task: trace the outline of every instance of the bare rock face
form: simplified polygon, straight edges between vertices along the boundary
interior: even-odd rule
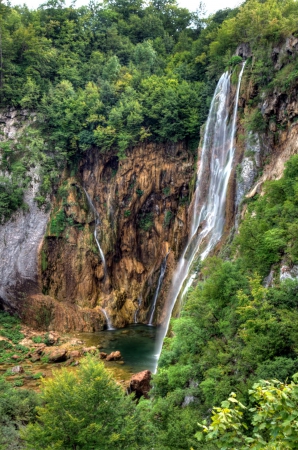
[[[144,370],[146,371],[143,371],[133,375],[130,381],[130,383],[129,388],[131,393],[135,393],[136,398],[138,399],[142,396],[143,396],[148,399],[148,394],[151,388],[150,381],[151,383],[151,372],[148,370]]]
[[[257,134],[249,133],[247,139],[245,143],[245,152],[244,156],[240,165],[238,166],[240,170],[236,175],[237,180],[236,197],[235,203],[237,207],[238,207],[245,194],[252,188],[255,179],[257,175],[257,170],[260,166],[260,157],[261,149],[260,140]]]
[[[280,70],[287,62],[287,57],[291,56],[290,57],[298,52],[298,41],[297,37],[291,36],[289,36],[284,43],[280,45],[273,48],[272,54],[272,58],[275,64],[275,68],[276,70]]]
[[[90,332],[104,330],[105,319],[101,310],[97,308],[92,309],[84,308],[80,308],[74,304],[67,304],[61,303],[51,297],[40,294],[29,296],[23,301],[22,305],[21,316],[23,323],[29,325],[35,329],[46,330],[55,330],[60,332],[77,331]]]
[[[254,196],[257,193],[261,193],[263,188],[264,181],[275,180],[280,179],[284,173],[285,164],[291,156],[298,153],[298,123],[293,123],[286,130],[281,132],[279,138],[279,142],[274,146],[274,150],[271,148],[268,164],[264,165],[263,173],[246,196],[249,198]],[[297,109],[298,107],[298,101],[297,103]]]
[[[44,263],[41,269],[42,292],[57,302],[57,308],[77,308],[77,314],[81,311],[94,311],[103,317],[105,328],[120,327],[139,321],[147,324],[161,271],[162,264],[168,254],[165,274],[158,298],[154,322],[159,324],[163,304],[177,260],[187,240],[189,222],[188,215],[188,204],[190,193],[190,182],[194,174],[193,158],[183,144],[160,145],[152,144],[143,144],[129,151],[126,159],[119,161],[115,153],[103,154],[97,149],[90,150],[80,165],[80,174],[75,178],[69,178],[63,182],[64,198],[56,196],[41,251]],[[59,235],[54,225],[57,220],[57,213],[65,217],[65,228]],[[105,260],[105,265],[98,246],[101,247]],[[51,329],[58,330],[51,321]],[[84,313],[84,322],[89,320]],[[68,322],[73,322],[73,318],[69,317]]]
[[[296,265],[290,267],[287,265],[283,263],[280,268],[280,281],[285,281],[283,280],[289,279],[293,280],[298,278],[298,266]]]
[[[241,43],[237,48],[235,54],[236,52],[236,55],[241,57],[245,59],[249,58],[252,54],[249,43]]]
[[[37,293],[40,289],[38,281],[38,250],[44,235],[49,215],[44,209],[40,209],[34,199],[35,195],[37,194],[40,182],[39,175],[39,169],[37,166],[31,168],[27,175],[31,180],[24,196],[24,203],[28,206],[26,211],[18,210],[10,220],[0,227],[0,304],[6,309],[19,311],[23,300],[28,293]],[[0,127],[3,134],[0,140],[10,139],[14,139],[22,129],[20,124],[26,119],[26,111],[20,112],[12,111],[0,114]]]

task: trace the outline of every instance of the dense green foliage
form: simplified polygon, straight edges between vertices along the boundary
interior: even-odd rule
[[[221,407],[217,407],[213,409],[212,422],[209,427],[204,424],[200,425],[204,431],[197,433],[197,437],[201,442],[205,437],[207,446],[209,441],[215,441],[218,448],[234,450],[274,450],[278,449],[289,450],[297,448],[298,434],[297,418],[298,396],[297,374],[293,375],[294,381],[289,384],[282,383],[277,380],[267,381],[263,380],[253,385],[253,388],[249,392],[250,399],[253,407],[248,409],[242,403],[237,400],[235,393],[231,393],[229,399],[222,402]],[[252,437],[248,435],[247,430],[253,427]]]
[[[36,422],[28,426],[23,435],[28,449],[43,450],[54,448],[64,450],[80,449],[84,450],[117,448],[122,449],[134,448],[133,443],[135,439],[135,429],[132,419],[134,410],[134,406],[130,398],[126,397],[121,387],[117,385],[105,369],[103,363],[91,358],[87,358],[81,362],[80,366],[76,372],[70,372],[64,369],[56,373],[55,377],[44,382],[41,398],[44,404],[37,408],[38,416]]]
[[[255,196],[248,206],[248,212],[245,219],[240,228],[240,233],[236,240],[246,268],[250,270],[255,270],[260,274],[266,276],[269,272],[272,264],[277,263],[283,258],[290,265],[298,261],[298,250],[297,243],[298,221],[297,197],[298,187],[298,156],[294,155],[287,163],[283,178],[277,181],[269,182],[265,188],[265,195],[261,196]]]
[[[1,4],[0,17],[2,58],[1,66],[0,92],[2,105],[21,107],[39,111],[39,119],[54,152],[67,152],[68,157],[96,143],[102,151],[116,145],[122,156],[128,146],[145,139],[177,141],[183,139],[198,141],[199,127],[203,122],[205,111],[200,112],[200,100],[206,89],[193,70],[192,75],[183,72],[185,51],[199,35],[202,25],[197,15],[177,6],[175,2],[159,2],[158,8],[154,3],[147,6],[142,1],[106,2],[77,8],[64,6],[63,2],[56,1],[45,4],[36,11],[30,11],[26,8],[12,8]],[[171,59],[175,57],[182,60],[180,71]]]
[[[240,416],[229,416],[226,398],[234,391],[240,402],[253,406],[251,387],[260,379],[278,379],[284,382],[298,371],[298,281],[290,279],[279,283],[279,264],[276,268],[275,287],[265,288],[261,283],[263,276],[269,273],[272,264],[279,263],[283,257],[291,264],[296,261],[295,250],[295,233],[291,231],[295,224],[295,192],[298,174],[297,156],[293,156],[287,163],[284,175],[280,180],[268,183],[264,195],[255,197],[248,205],[248,211],[240,227],[234,246],[237,250],[237,257],[232,261],[225,261],[217,257],[212,257],[204,261],[199,283],[190,293],[179,319],[172,319],[172,338],[166,338],[157,373],[154,380],[154,408],[159,408],[160,420],[157,440],[160,444],[160,448],[169,449],[171,429],[184,423],[184,429],[193,429],[197,422],[208,416],[212,407],[224,401],[222,408],[216,408],[210,429],[206,425],[210,441],[199,440],[196,445],[181,431],[184,441],[175,448],[213,448],[213,440],[219,438],[214,442],[215,448],[256,448],[295,448],[295,435],[287,437],[288,420],[297,420],[281,401],[274,413],[281,414],[280,433],[273,436],[274,432],[266,415],[266,400],[271,399],[270,392],[260,399],[260,410],[256,416],[240,409],[241,421],[245,424],[235,428],[235,420],[240,420]],[[295,410],[296,386],[291,397],[291,408]],[[224,413],[232,420],[224,429]],[[258,391],[259,387],[271,389],[266,383],[254,387]],[[181,407],[188,398],[192,400],[188,407]],[[257,442],[255,434],[259,432],[264,437]],[[272,389],[279,389],[281,385],[274,383]]]
[[[185,140],[192,149],[200,139],[200,126],[204,123],[216,82],[222,71],[228,67],[235,68],[242,58],[233,56],[238,43],[249,43],[255,58],[247,64],[246,75],[257,88],[257,93],[251,100],[251,106],[255,108],[263,90],[289,88],[297,79],[297,62],[295,56],[285,54],[282,75],[274,70],[271,49],[287,36],[297,31],[297,4],[295,0],[261,2],[248,0],[240,8],[221,10],[207,19],[178,6],[174,0],[164,0],[148,4],[140,0],[94,2],[79,8],[65,6],[63,0],[52,0],[32,12],[25,7],[13,7],[0,3],[0,107],[24,108],[37,113],[36,119],[23,134],[28,139],[19,146],[14,141],[0,144],[2,155],[1,170],[8,170],[10,177],[0,179],[0,220],[7,220],[16,209],[23,205],[23,191],[33,174],[27,175],[31,164],[40,164],[41,187],[36,199],[39,205],[44,205],[53,184],[57,183],[62,169],[67,163],[75,168],[82,152],[95,145],[102,153],[112,148],[123,159],[127,148],[141,141],[174,142]],[[264,131],[267,125],[258,109],[253,109],[246,118],[247,130]]]
[[[219,11],[207,20],[178,6],[174,1],[111,0],[79,8],[65,7],[63,1],[51,0],[36,11],[0,4],[0,99],[2,107],[11,106],[37,112],[36,119],[18,141],[1,142],[1,169],[6,175],[0,177],[0,220],[4,221],[23,204],[23,192],[30,181],[29,168],[39,161],[42,184],[37,200],[41,206],[66,164],[74,168],[83,152],[95,145],[101,153],[111,149],[124,159],[126,149],[140,141],[160,142],[186,140],[190,147],[198,142],[200,128],[206,117],[216,81],[225,68],[232,67],[236,79],[241,58],[234,55],[238,43],[248,43],[254,55],[247,61],[243,82],[253,87],[242,117],[245,133],[265,133],[274,117],[264,117],[259,105],[264,95],[274,90],[283,93],[294,88],[298,78],[298,62],[295,54],[284,53],[280,73],[274,67],[271,50],[291,34],[297,35],[298,2],[291,0],[248,0],[239,8]],[[266,184],[264,195],[247,200],[247,212],[229,252],[233,256],[230,261],[215,257],[204,261],[199,283],[189,294],[180,317],[172,320],[171,337],[166,338],[150,401],[145,400],[136,405],[119,390],[100,365],[92,360],[84,362],[77,373],[63,371],[45,383],[37,419],[24,433],[28,449],[80,449],[115,448],[173,450],[192,449],[284,449],[297,448],[296,424],[297,384],[284,384],[298,369],[298,281],[290,280],[280,283],[277,275],[274,287],[263,288],[262,281],[272,268],[277,270],[282,260],[289,265],[297,263],[298,251],[296,240],[298,229],[297,203],[298,181],[298,159],[296,155],[288,162],[283,179]],[[68,221],[62,208],[54,212],[50,226],[53,235],[62,235]],[[153,226],[151,214],[138,216],[138,227],[147,231]],[[10,342],[2,344],[8,358],[15,349]],[[173,215],[168,209],[163,226],[169,226]],[[19,444],[18,423],[12,442]],[[204,419],[203,432],[196,435],[198,426]],[[6,326],[2,326],[4,335],[13,338]],[[4,398],[5,408],[10,408],[10,396]],[[125,209],[123,217],[129,217],[132,211]],[[21,395],[13,391],[11,401]],[[13,323],[14,332],[19,333],[18,325]],[[268,383],[260,380],[279,379]]]
[[[1,311],[0,316],[0,336],[4,337],[10,340],[15,344],[16,344],[25,336],[20,332],[21,328],[20,321],[19,319],[7,313]]]
[[[38,399],[35,392],[15,389],[0,376],[0,450],[15,450],[23,448],[19,433],[30,420],[34,420],[36,415],[35,411],[35,407],[38,403]]]

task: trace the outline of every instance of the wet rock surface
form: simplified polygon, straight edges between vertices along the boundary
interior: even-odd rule
[[[149,319],[150,308],[158,282],[162,263],[168,252],[167,268],[156,306],[155,323],[160,321],[163,304],[177,259],[185,244],[188,233],[188,203],[190,192],[190,181],[194,174],[193,157],[183,143],[166,145],[146,144],[137,146],[129,151],[126,159],[121,161],[112,153],[104,155],[96,149],[88,151],[79,168],[80,178],[70,178],[64,181],[68,197],[64,200],[55,198],[51,216],[43,244],[42,250],[46,260],[46,267],[41,274],[43,290],[52,301],[55,320],[51,315],[50,328],[57,330],[97,331],[104,328],[121,327],[136,321],[146,323]],[[60,236],[56,235],[51,223],[59,209],[76,224],[67,228]],[[106,260],[106,271],[94,237],[95,226],[97,238]],[[91,310],[101,318],[101,324],[91,316]],[[56,319],[63,307],[63,321]],[[26,323],[33,325],[31,315]]]

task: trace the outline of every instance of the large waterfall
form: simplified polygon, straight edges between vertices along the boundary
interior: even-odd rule
[[[196,189],[194,197],[193,212],[190,231],[190,236],[184,252],[178,263],[173,279],[166,306],[166,313],[164,321],[159,331],[156,356],[158,361],[161,351],[164,338],[167,333],[172,312],[176,301],[186,293],[195,276],[192,272],[192,264],[199,256],[203,261],[221,238],[225,221],[225,214],[226,198],[228,183],[231,173],[235,147],[234,142],[235,137],[240,86],[245,64],[243,64],[238,81],[231,120],[229,122],[229,111],[231,94],[230,75],[227,71],[222,75],[218,83],[212,100],[204,134],[202,152],[199,158]]]

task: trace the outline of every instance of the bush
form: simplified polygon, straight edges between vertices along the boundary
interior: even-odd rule
[[[94,448],[109,449],[113,448],[122,449],[132,449],[134,440],[134,428],[132,422],[132,417],[134,409],[134,405],[131,399],[125,395],[121,387],[116,384],[105,369],[103,364],[94,358],[90,357],[83,359],[76,373],[63,369],[56,373],[54,378],[43,381],[41,397],[44,406],[37,408],[38,416],[38,421],[28,426],[23,435],[28,449],[41,450],[53,448],[67,450],[89,450]]]
[[[33,421],[36,415],[35,411],[35,407],[38,403],[38,398],[35,392],[24,390],[18,390],[13,387],[0,376],[0,446],[1,450],[15,450],[23,448],[23,442],[20,436],[20,431],[29,421]],[[19,386],[23,384],[22,380],[15,380],[15,384]]]

